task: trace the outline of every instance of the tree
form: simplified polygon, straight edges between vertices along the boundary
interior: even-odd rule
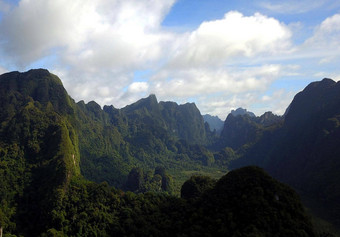
[[[181,189],[181,197],[185,199],[189,199],[196,198],[200,197],[202,193],[208,190],[213,188],[216,182],[215,180],[208,176],[192,176],[189,180],[184,183]]]
[[[144,183],[144,176],[143,171],[141,168],[137,167],[131,170],[128,176],[127,182],[126,184],[126,188],[131,191],[137,191],[141,189]]]

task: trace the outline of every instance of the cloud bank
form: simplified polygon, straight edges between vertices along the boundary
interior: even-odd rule
[[[77,100],[94,100],[102,105],[112,104],[116,107],[121,107],[151,93],[156,94],[160,100],[174,100],[178,102],[195,101],[203,113],[210,113],[224,117],[232,109],[242,106],[259,113],[269,110],[282,114],[292,98],[292,93],[280,88],[273,88],[273,84],[285,77],[299,74],[300,68],[296,62],[289,62],[289,58],[306,58],[319,57],[319,63],[327,63],[339,54],[338,50],[334,53],[334,48],[339,49],[340,23],[340,14],[332,15],[315,27],[313,34],[301,44],[294,43],[294,36],[290,26],[273,17],[258,13],[246,16],[237,11],[229,11],[220,19],[204,21],[195,29],[179,33],[163,27],[162,22],[175,3],[175,0],[115,0],[111,1],[101,0],[21,0],[16,6],[0,1],[0,10],[2,14],[0,20],[0,71],[14,67],[20,70],[26,70],[37,65],[46,67],[60,77],[71,96]],[[269,9],[276,10],[280,5],[262,4]],[[322,57],[318,54],[312,53],[316,50],[322,53]]]

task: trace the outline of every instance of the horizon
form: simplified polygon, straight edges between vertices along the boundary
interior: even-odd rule
[[[179,104],[194,102],[202,114],[209,114],[223,119],[232,109],[245,108],[258,116],[269,110],[278,115],[283,115],[294,96],[311,82],[329,78],[335,81],[340,80],[340,1],[316,0],[302,2],[258,0],[250,3],[243,0],[222,1],[164,0],[149,0],[137,1],[131,0],[106,2],[102,0],[87,1],[45,0],[18,1],[0,0],[0,74],[11,71],[26,71],[33,68],[46,68],[61,79],[70,96],[77,101],[94,101],[101,106],[112,105],[117,108],[121,108],[154,93],[159,101],[173,101]]]

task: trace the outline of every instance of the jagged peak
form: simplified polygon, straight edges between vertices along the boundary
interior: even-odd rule
[[[251,117],[256,117],[255,114],[249,111],[246,110],[248,109],[244,109],[240,107],[235,110],[232,110],[230,114],[234,115],[232,116],[237,116],[242,115],[240,116],[247,115]]]
[[[155,95],[154,94],[150,94],[148,97],[144,98],[141,99],[136,102],[126,106],[123,108],[121,109],[125,112],[131,112],[137,110],[137,109],[146,108],[149,110],[160,109],[157,107],[159,107],[157,99]]]
[[[145,99],[153,100],[151,101],[156,101],[158,104],[157,98],[155,94],[151,94]]]

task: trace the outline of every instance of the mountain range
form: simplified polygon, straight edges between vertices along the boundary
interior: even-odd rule
[[[288,184],[296,190],[312,213],[340,228],[340,176],[339,172],[340,116],[340,84],[328,79],[312,83],[296,95],[283,117],[268,112],[258,117],[243,109],[237,110],[227,116],[220,134],[216,133],[217,128],[209,125],[208,116],[203,117],[194,103],[179,105],[174,102],[158,102],[156,96],[152,95],[120,109],[109,106],[102,107],[95,102],[75,102],[67,93],[58,77],[43,69],[36,69],[24,73],[10,72],[0,76],[0,200],[0,228],[4,235],[41,236],[105,236],[115,234],[121,236],[159,236],[162,232],[172,236],[197,236],[201,233],[216,236],[228,235],[233,236],[320,236],[333,235],[323,227],[313,227],[295,191],[270,177],[266,172],[280,181]],[[226,171],[235,169],[226,175]]]

